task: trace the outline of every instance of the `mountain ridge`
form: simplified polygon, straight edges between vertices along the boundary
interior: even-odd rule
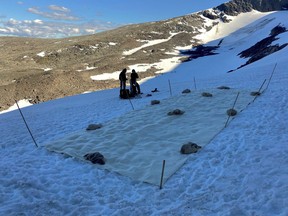
[[[288,1],[286,0],[272,0],[274,1],[266,0],[234,0],[226,3],[224,3],[216,7],[218,9],[228,15],[236,15],[240,13],[247,12],[248,12],[254,9],[255,10],[262,12],[276,11],[283,10],[287,10],[288,8]]]

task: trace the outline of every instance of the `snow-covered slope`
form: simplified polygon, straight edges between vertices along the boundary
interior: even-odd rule
[[[154,99],[161,100],[172,96],[176,98],[187,88],[206,91],[223,85],[241,89],[253,89],[257,91],[266,78],[264,89],[269,85],[267,89],[229,124],[226,128],[198,153],[190,156],[186,164],[167,181],[163,189],[124,177],[114,173],[98,169],[91,164],[50,152],[45,149],[44,144],[75,131],[86,128],[89,123],[104,123],[133,110],[128,100],[119,100],[117,89],[95,92],[51,101],[23,108],[22,111],[40,148],[36,148],[17,110],[0,114],[1,141],[0,162],[0,215],[7,215],[270,215],[288,215],[288,170],[287,166],[288,142],[288,113],[287,106],[288,102],[287,91],[288,76],[287,69],[288,48],[286,47],[279,51],[231,73],[226,72],[245,63],[247,59],[241,59],[238,54],[269,35],[272,28],[280,24],[288,29],[287,12],[274,12],[226,36],[216,52],[220,54],[195,59],[180,65],[172,71],[142,83],[141,87],[144,94],[142,98],[131,101],[135,110],[144,108]],[[273,43],[288,43],[287,32],[278,35],[279,40]],[[144,96],[156,87],[160,90],[151,97]],[[208,45],[218,45],[220,38],[214,41],[210,41]],[[150,136],[139,131],[139,136]],[[129,131],[123,131],[123,135],[129,136]]]

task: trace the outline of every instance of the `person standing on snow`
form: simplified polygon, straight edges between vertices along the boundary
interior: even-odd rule
[[[126,88],[126,79],[127,81],[126,74],[127,70],[128,69],[124,68],[119,75],[120,85],[120,90],[125,90]]]
[[[131,75],[130,84],[130,88],[132,95],[141,94],[140,87],[140,86],[137,81],[137,80],[139,77],[135,70],[133,68]],[[137,92],[136,90],[137,88]]]

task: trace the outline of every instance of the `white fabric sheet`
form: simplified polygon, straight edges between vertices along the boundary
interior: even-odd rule
[[[157,185],[161,184],[160,183],[163,159],[166,161],[164,176],[164,182],[183,165],[189,155],[184,155],[180,153],[181,146],[186,143],[193,142],[203,147],[209,143],[224,127],[228,117],[226,111],[233,106],[237,93],[240,92],[235,108],[239,113],[255,98],[251,96],[249,91],[211,89],[206,91],[213,94],[213,97],[204,97],[200,94],[204,91],[195,91],[163,100],[157,105],[152,105],[148,104],[144,109],[131,111],[124,115],[103,124],[102,128],[92,131],[81,130],[46,145],[48,150],[66,154],[79,159],[84,160],[83,156],[88,153],[99,152],[106,158],[106,165],[94,165],[100,168],[106,169],[137,180]],[[170,116],[166,113],[178,109],[186,112],[182,115],[176,116]],[[192,156],[197,157],[197,153]]]

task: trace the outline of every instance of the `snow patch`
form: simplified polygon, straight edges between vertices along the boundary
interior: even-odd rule
[[[40,57],[45,57],[45,51],[43,51],[39,53],[36,55]]]
[[[29,106],[34,105],[30,103],[28,99],[24,99],[17,101],[17,102],[20,108],[28,107]],[[0,112],[0,114],[6,113],[12,111],[17,110],[18,108],[16,103],[10,107],[6,110]]]

